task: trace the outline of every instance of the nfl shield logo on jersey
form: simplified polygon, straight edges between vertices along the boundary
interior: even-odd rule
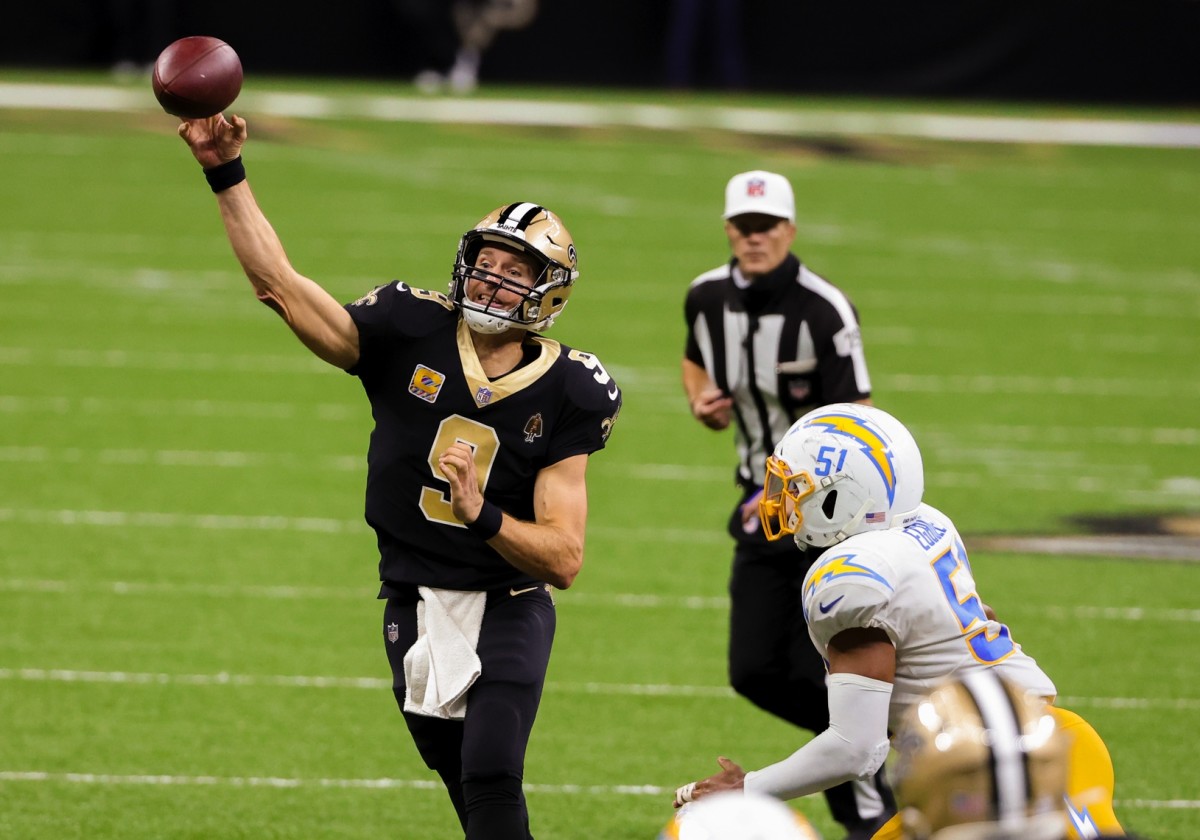
[[[399,629],[397,623],[391,623],[386,626],[386,632],[387,638],[390,643],[395,643],[399,637]]]
[[[477,404],[481,407],[489,404],[493,395],[493,391],[485,386],[480,386],[477,391],[475,397]]]

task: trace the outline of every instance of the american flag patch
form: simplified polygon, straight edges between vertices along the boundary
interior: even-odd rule
[[[886,512],[868,512],[865,517],[865,521],[872,524],[883,523],[886,519]]]

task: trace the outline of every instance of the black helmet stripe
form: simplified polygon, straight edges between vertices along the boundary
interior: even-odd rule
[[[529,226],[538,215],[544,212],[544,208],[538,205],[530,203],[514,203],[504,209],[499,218],[497,224],[501,226],[512,225],[516,230],[523,231]]]
[[[1026,752],[1022,747],[1019,717],[1012,699],[997,676],[988,669],[965,674],[963,683],[979,711],[983,727],[990,735],[989,742],[990,764],[995,812],[1000,823],[1026,818],[1031,789]]]

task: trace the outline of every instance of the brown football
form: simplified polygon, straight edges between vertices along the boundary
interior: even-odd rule
[[[165,48],[155,62],[152,79],[154,93],[159,103],[167,113],[186,119],[206,118],[219,113],[232,104],[240,92],[243,80],[242,65],[236,52],[224,41],[208,36],[191,36],[179,39]]]

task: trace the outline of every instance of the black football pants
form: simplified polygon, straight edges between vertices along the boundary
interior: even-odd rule
[[[522,786],[525,752],[540,700],[555,630],[556,616],[551,595],[543,586],[514,596],[506,589],[489,593],[477,648],[481,663],[481,674],[469,691],[465,720],[454,721],[403,713],[410,733],[426,765],[441,776],[468,840],[532,840]],[[416,588],[410,596],[388,597],[384,611],[384,642],[393,675],[393,692],[402,712],[405,695],[403,656],[416,640]],[[387,628],[397,624],[398,637],[389,642]]]
[[[825,665],[810,638],[803,615],[801,596],[804,577],[816,553],[807,556],[798,549],[781,551],[774,545],[770,551],[756,546],[739,544],[735,552],[729,588],[731,603],[728,661],[730,683],[736,692],[764,710],[799,727],[818,734],[829,726],[829,717]],[[875,796],[867,786],[846,782],[824,792],[833,818],[851,831],[895,810],[894,798],[881,769],[875,780]]]

